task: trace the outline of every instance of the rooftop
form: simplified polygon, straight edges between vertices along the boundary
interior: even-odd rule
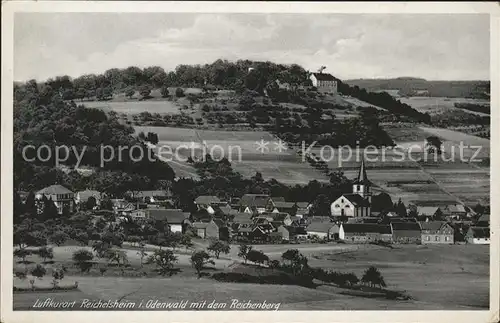
[[[39,194],[45,194],[49,195],[66,194],[73,194],[73,192],[65,187],[61,185],[55,184],[57,185],[52,185],[44,188],[36,193]]]
[[[336,80],[335,77],[328,73],[312,73],[316,78],[317,80],[324,81],[334,81]]]

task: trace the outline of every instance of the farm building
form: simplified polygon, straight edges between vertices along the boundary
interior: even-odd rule
[[[278,227],[276,232],[272,232],[274,233],[278,233],[281,240],[289,241],[290,239],[290,234],[289,230],[284,226],[282,225]]]
[[[118,215],[125,216],[129,215],[132,216],[132,213],[135,209],[135,205],[123,199],[111,199],[112,206],[115,214]]]
[[[455,219],[459,219],[464,217],[468,214],[464,206],[460,204],[453,204],[451,205],[447,205],[443,210],[443,212],[444,216],[449,217]]]
[[[68,212],[74,212],[74,194],[72,191],[61,185],[52,185],[47,187],[46,187],[39,191],[35,195],[35,199],[39,201],[43,199],[43,197],[53,201],[53,202],[57,208],[59,214],[63,214],[63,210],[68,210]]]
[[[364,160],[362,160],[357,177],[353,183],[352,194],[344,194],[333,202],[331,205],[331,215],[334,217],[365,217],[370,216],[371,212],[371,190],[370,192],[371,183],[368,179],[365,166]]]
[[[270,199],[269,195],[261,194],[246,194],[239,200],[239,211],[247,213],[261,213],[265,212]]]
[[[292,220],[290,215],[287,213],[281,212],[279,213],[271,213],[273,217],[273,221],[279,222],[287,226],[291,225],[292,224]]]
[[[419,222],[391,222],[390,226],[391,226],[393,238],[393,242],[398,243],[421,243],[421,228]]]
[[[273,202],[268,209],[269,211],[277,213],[280,212],[285,212],[289,214],[293,215],[296,213],[297,207],[295,203],[293,202]]]
[[[310,237],[314,236],[320,238],[329,239],[333,239],[333,233],[331,233],[332,228],[336,225],[335,224],[331,222],[312,222],[312,223],[308,225],[306,229],[307,233],[307,236]]]
[[[199,209],[206,209],[212,205],[218,203],[220,203],[220,199],[216,196],[198,196],[195,200],[194,202],[198,208]]]
[[[486,227],[477,227],[471,226],[467,232],[465,236],[465,239],[467,243],[474,244],[490,244],[490,229]]]
[[[153,204],[168,200],[171,196],[170,192],[159,190],[151,190],[149,191],[127,192],[127,195],[138,200],[143,202],[147,204]]]
[[[364,223],[346,223],[340,225],[339,233],[338,235],[340,240],[342,240],[354,243],[364,243],[373,242],[381,240],[383,241],[392,242],[392,234],[390,225],[384,225]]]
[[[81,205],[86,204],[90,197],[94,198],[95,202],[96,202],[96,206],[100,206],[101,198],[101,194],[99,191],[93,190],[83,190],[85,191],[80,191],[75,194],[75,201],[76,205]]]
[[[145,212],[145,219],[153,219],[157,221],[165,221],[169,226],[171,232],[179,232],[184,233],[186,226],[190,224],[189,217],[190,214],[179,209],[171,209],[151,208],[153,209],[148,209],[140,210]]]
[[[311,83],[312,81],[313,86],[317,88],[319,92],[332,93],[337,93],[337,81],[335,77],[334,77],[330,74],[320,72],[322,73],[312,73],[310,77]]]
[[[440,207],[434,206],[423,206],[417,208],[417,214],[422,217],[426,219],[433,220],[443,214],[441,210]]]
[[[377,224],[379,223],[381,219],[377,217],[360,217],[356,218],[349,218],[347,221],[347,223],[360,223],[373,224]]]
[[[206,239],[212,238],[219,239],[219,228],[215,222],[213,221],[209,221],[211,222],[195,222],[192,224],[192,228],[193,228],[197,236],[201,238]]]
[[[421,230],[421,244],[454,244],[454,228],[449,224],[443,221],[430,221],[428,222],[420,222]]]
[[[251,218],[251,214],[243,212],[239,212],[241,213],[236,214],[233,219],[232,221],[233,223],[233,227],[238,228],[243,227],[247,227],[251,226],[254,222],[255,221]]]
[[[476,221],[475,226],[480,227],[489,227],[490,225],[490,216],[489,214],[485,214],[485,215],[480,216],[478,220]]]

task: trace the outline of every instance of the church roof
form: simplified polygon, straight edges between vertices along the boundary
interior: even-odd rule
[[[343,197],[347,199],[356,207],[366,207],[370,206],[370,205],[369,201],[358,194],[344,194]]]
[[[366,172],[366,169],[364,161],[364,159],[362,159],[358,174],[358,175],[355,181],[354,180],[354,184],[370,184],[370,180],[369,182]]]

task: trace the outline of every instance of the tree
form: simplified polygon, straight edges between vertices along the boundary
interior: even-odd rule
[[[156,264],[158,272],[163,276],[167,274],[170,276],[174,273],[173,268],[174,263],[177,262],[178,259],[171,250],[155,250],[154,254],[148,258],[148,263]]]
[[[94,256],[92,252],[88,250],[84,249],[79,249],[74,252],[72,256],[72,259],[76,265],[80,268],[81,272],[88,272],[92,266],[92,261]]]
[[[113,249],[109,249],[106,253],[106,255],[105,255],[109,262],[116,262],[118,266],[121,266],[127,263],[128,262],[128,258],[126,253],[124,251]]]
[[[239,248],[238,256],[244,259],[245,264],[246,263],[248,259],[248,254],[253,248],[252,246],[245,244],[241,244],[240,243]]]
[[[57,288],[59,284],[59,282],[63,279],[65,274],[63,269],[55,269],[52,274],[53,279],[52,284],[54,288]]]
[[[83,232],[78,232],[75,237],[75,240],[83,246],[84,246],[88,245],[89,241],[89,235],[85,232],[81,231]]]
[[[407,212],[406,207],[402,201],[403,200],[399,199],[397,204],[394,205],[395,212],[400,216],[402,217],[406,217],[407,216]]]
[[[106,255],[107,251],[111,248],[111,244],[102,240],[97,240],[92,244],[92,248],[93,250],[99,258],[104,258]]]
[[[361,280],[364,283],[369,283],[372,287],[377,284],[380,288],[385,287],[386,287],[386,284],[383,277],[377,268],[373,266],[370,266],[365,272]]]
[[[261,265],[269,261],[269,260],[268,256],[263,253],[262,251],[254,250],[250,250],[247,255],[248,260],[258,264]]]
[[[170,93],[169,92],[168,86],[162,86],[161,91],[161,95],[164,99],[165,98],[169,97]]]
[[[210,255],[205,251],[198,251],[194,252],[190,259],[192,265],[195,269],[197,273],[198,277],[198,280],[202,275],[202,271],[205,266],[205,265],[210,264],[215,265],[214,261],[210,259]]]
[[[54,255],[53,253],[53,249],[45,246],[38,249],[38,255],[42,258],[44,263],[45,263],[47,258],[49,259],[53,259]]]
[[[151,91],[150,87],[148,86],[144,86],[140,88],[139,92],[142,97],[142,99],[145,99],[150,97]]]
[[[139,140],[144,141],[146,140],[146,137],[144,132],[142,130],[140,133],[139,131],[138,138]]]
[[[138,250],[137,254],[140,258],[140,267],[143,268],[143,259],[148,256],[148,254],[145,250],[145,244],[144,242],[140,242],[139,245],[139,252]]]
[[[295,261],[299,258],[300,252],[296,249],[289,249],[282,254],[281,258],[284,260],[290,261],[289,262],[291,266],[294,260]]]
[[[85,208],[88,210],[93,210],[97,205],[97,201],[95,197],[91,196],[87,199],[87,200],[85,204]]]
[[[184,97],[185,96],[184,91],[182,88],[176,88],[175,92],[175,96],[179,98],[182,97]]]
[[[134,96],[135,92],[133,89],[128,89],[125,93],[126,96],[130,99]]]
[[[186,249],[186,251],[189,247],[190,249],[193,245],[192,240],[192,235],[191,231],[187,231],[186,233],[182,234],[181,238],[179,242],[179,244],[183,245]]]
[[[220,240],[212,240],[209,245],[210,246],[206,250],[213,252],[215,255],[217,259],[219,259],[220,253],[228,254],[230,251],[230,246],[228,242]]]
[[[436,136],[430,136],[426,138],[426,143],[427,151],[431,153],[434,152],[439,155],[440,154],[442,153],[441,148],[443,143],[442,142],[440,138]]]
[[[55,231],[49,238],[49,240],[58,246],[60,246],[70,237],[63,231]]]
[[[21,261],[24,263],[26,263],[26,257],[32,254],[32,252],[31,251],[24,248],[17,248],[19,249],[15,249],[13,253],[14,256],[19,258],[23,260]]]
[[[38,264],[37,263],[36,267],[31,270],[31,271],[32,276],[39,278],[37,279],[42,279],[42,277],[46,274],[46,270],[42,265]]]

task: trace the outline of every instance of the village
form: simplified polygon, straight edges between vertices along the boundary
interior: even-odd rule
[[[187,212],[174,208],[171,194],[167,191],[158,190],[131,192],[122,198],[109,199],[117,224],[131,221],[142,226],[151,220],[166,226],[171,233],[185,233],[189,230],[196,237],[203,239],[213,239],[236,243],[269,244],[325,243],[330,242],[344,243],[409,244],[454,244],[458,243],[479,244],[490,244],[489,221],[489,214],[477,215],[470,209],[458,204],[443,207],[435,206],[421,206],[415,210],[408,210],[408,216],[403,217],[393,211],[385,212],[376,212],[371,210],[371,183],[368,177],[364,162],[362,160],[357,178],[353,181],[352,192],[347,192],[331,203],[331,213],[323,216],[309,216],[309,211],[312,205],[310,201],[286,201],[284,197],[271,196],[264,194],[246,194],[239,198],[235,197],[228,201],[224,201],[215,196],[198,196],[194,201],[197,208],[197,212]],[[43,199],[52,201],[60,214],[86,209],[98,214],[105,195],[93,190],[73,192],[61,185],[53,185],[36,192],[35,199],[40,204],[39,213],[43,213]],[[26,198],[28,193],[20,191],[20,196]]]

